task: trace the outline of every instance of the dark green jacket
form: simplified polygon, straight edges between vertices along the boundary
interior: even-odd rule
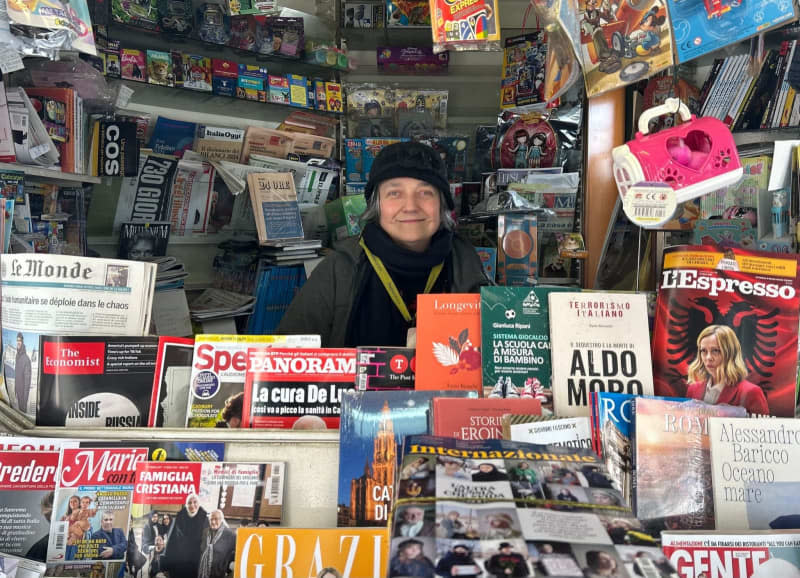
[[[286,312],[277,329],[277,334],[320,334],[323,347],[343,347],[356,293],[370,265],[356,237],[343,242],[335,252],[324,259],[315,269]],[[454,235],[451,277],[451,293],[478,293],[481,285],[490,285],[474,247],[465,240]]]

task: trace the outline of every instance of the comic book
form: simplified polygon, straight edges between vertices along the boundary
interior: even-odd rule
[[[657,395],[703,398],[707,387],[708,374],[699,355],[698,338],[702,333],[705,346],[716,340],[741,353],[741,362],[729,361],[740,381],[736,385],[727,387],[719,393],[718,402],[744,405],[751,414],[767,414],[778,417],[794,417],[797,369],[799,288],[796,255],[765,253],[734,248],[722,252],[709,246],[679,246],[666,248],[652,341],[654,389]]]
[[[190,380],[190,394],[188,399],[186,427],[216,427],[218,423],[230,427],[239,427],[239,421],[234,422],[224,419],[222,413],[227,404],[240,404],[244,396],[245,375],[247,367],[247,349],[251,347],[320,347],[320,336],[263,336],[241,335],[196,335]]]
[[[356,364],[356,349],[259,347],[247,349],[247,369],[245,379],[242,428],[338,429],[342,395],[346,390],[355,388]]]
[[[347,576],[362,578],[382,578],[386,576],[388,541],[388,532],[386,528],[309,529],[281,528],[248,528],[240,528],[237,533],[236,552],[236,576],[248,577],[261,575],[263,568],[272,571],[276,568],[286,576]],[[281,552],[293,552],[291,559],[281,556]]]
[[[143,462],[137,468],[131,515],[131,538],[141,555],[142,564],[126,572],[126,577],[149,578],[166,575],[176,577],[197,576],[200,568],[207,564],[212,575],[225,576],[234,560],[237,529],[241,527],[279,525],[282,520],[286,471],[285,461],[259,463],[211,462]]]
[[[110,578],[118,576],[126,557],[131,501],[137,464],[147,460],[147,450],[143,448],[105,449],[76,448],[62,450],[59,481],[55,494],[52,513],[52,522],[47,551],[47,564],[66,564],[79,561],[85,564],[100,564],[106,568],[100,576]]]

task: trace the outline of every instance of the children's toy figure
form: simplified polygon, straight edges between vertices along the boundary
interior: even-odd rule
[[[425,99],[424,95],[417,95],[415,102],[415,111],[418,112],[425,112],[426,110],[426,106]]]
[[[547,139],[547,135],[544,133],[535,133],[530,140],[530,144],[527,156],[527,168],[539,168],[544,151]]]
[[[518,79],[518,85],[517,89],[520,94],[530,94],[533,89],[533,82],[531,76],[531,69],[527,67],[520,68]]]
[[[364,105],[364,111],[365,115],[369,118],[375,118],[380,117],[382,110],[380,103],[374,100],[371,100]]]
[[[665,23],[666,17],[664,14],[658,15],[659,6],[654,6],[646,13],[641,22],[638,29],[632,32],[629,38],[631,45],[631,49],[635,51],[638,56],[646,56],[658,50],[660,46],[660,28]]]
[[[526,130],[520,129],[514,133],[514,138],[516,145],[510,148],[509,151],[514,154],[514,168],[528,168],[528,162],[529,136]]]
[[[597,55],[600,61],[598,68],[601,72],[610,73],[616,72],[621,66],[621,62],[618,56],[609,49],[608,44],[603,31],[603,23],[609,23],[616,20],[612,12],[605,7],[599,5],[599,0],[586,0],[585,11],[581,25],[583,33],[591,38]]]
[[[220,5],[212,3],[207,3],[202,5],[200,9],[201,23],[198,32],[200,39],[206,42],[217,44],[227,44],[230,35],[226,29],[226,17]]]

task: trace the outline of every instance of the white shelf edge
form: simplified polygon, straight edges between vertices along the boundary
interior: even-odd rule
[[[73,173],[66,173],[59,170],[50,169],[43,167],[14,163],[0,163],[0,170],[7,171],[19,171],[24,173],[28,176],[51,180],[55,182],[72,183],[84,183],[99,184],[101,181],[100,177],[96,177],[83,174]]]

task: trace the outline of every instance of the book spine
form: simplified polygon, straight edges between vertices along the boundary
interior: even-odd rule
[[[92,132],[91,153],[90,160],[90,172],[91,176],[99,176],[99,152],[100,130],[101,121],[97,120],[94,124]]]
[[[716,104],[709,115],[719,119],[723,118],[725,112],[730,105],[731,95],[733,88],[743,71],[744,55],[738,55],[730,58],[732,58],[727,77],[724,80],[719,93]]]
[[[779,127],[783,128],[789,126],[789,120],[791,113],[793,109],[794,101],[796,96],[796,92],[793,87],[789,86],[787,97],[782,116],[780,120]]]
[[[788,79],[792,61],[793,60],[796,48],[796,41],[793,40],[790,47],[783,76],[782,75],[781,98],[772,123],[772,127],[776,128],[780,127],[786,114],[787,99],[789,99],[790,89],[789,81]]]
[[[735,100],[740,87],[748,72],[748,55],[741,55],[735,63],[734,75],[731,79],[729,86],[724,99],[723,105],[716,116],[718,119],[723,120]]]
[[[777,96],[775,106],[770,118],[767,128],[773,128],[777,127],[784,107],[788,89],[788,85],[787,76],[794,49],[794,42],[787,42],[782,67],[778,75],[778,86],[776,89]]]
[[[737,125],[735,126],[735,130],[748,130],[753,129],[757,126],[763,112],[763,108],[764,102],[761,96],[767,92],[770,81],[769,77],[774,73],[778,55],[776,50],[770,50],[759,73],[758,79],[753,89],[750,94],[750,97]]]
[[[724,59],[715,59],[709,74],[704,83],[699,95],[699,100],[703,111],[705,108],[705,104],[710,91],[718,75]]]
[[[789,120],[788,126],[792,127],[797,126],[800,122],[800,97],[795,98]]]
[[[702,116],[710,116],[718,97],[721,87],[721,85],[728,71],[731,61],[731,57],[726,57],[723,61],[716,77],[710,89],[701,112]]]
[[[730,107],[722,120],[729,128],[733,123],[737,115],[742,103],[753,80],[752,76],[748,71],[740,83]]]
[[[752,93],[756,85],[758,78],[758,73],[750,77],[750,81],[744,92],[743,97],[738,105],[731,123],[729,126],[732,130],[741,117],[748,102],[752,97]]]
[[[637,473],[637,458],[638,454],[636,430],[636,402],[634,398],[631,402],[631,410],[630,429],[629,433],[631,453],[631,466],[629,476],[629,487],[623,486],[623,493],[629,490],[629,504],[635,516],[637,511],[637,490],[638,486]]]
[[[779,78],[784,69],[786,57],[786,42],[783,42],[773,71],[774,81],[770,80],[770,88],[765,94],[769,95],[769,99],[765,108],[762,114],[760,123],[758,126],[762,129],[769,128],[769,122],[777,100],[780,87],[780,83]]]

